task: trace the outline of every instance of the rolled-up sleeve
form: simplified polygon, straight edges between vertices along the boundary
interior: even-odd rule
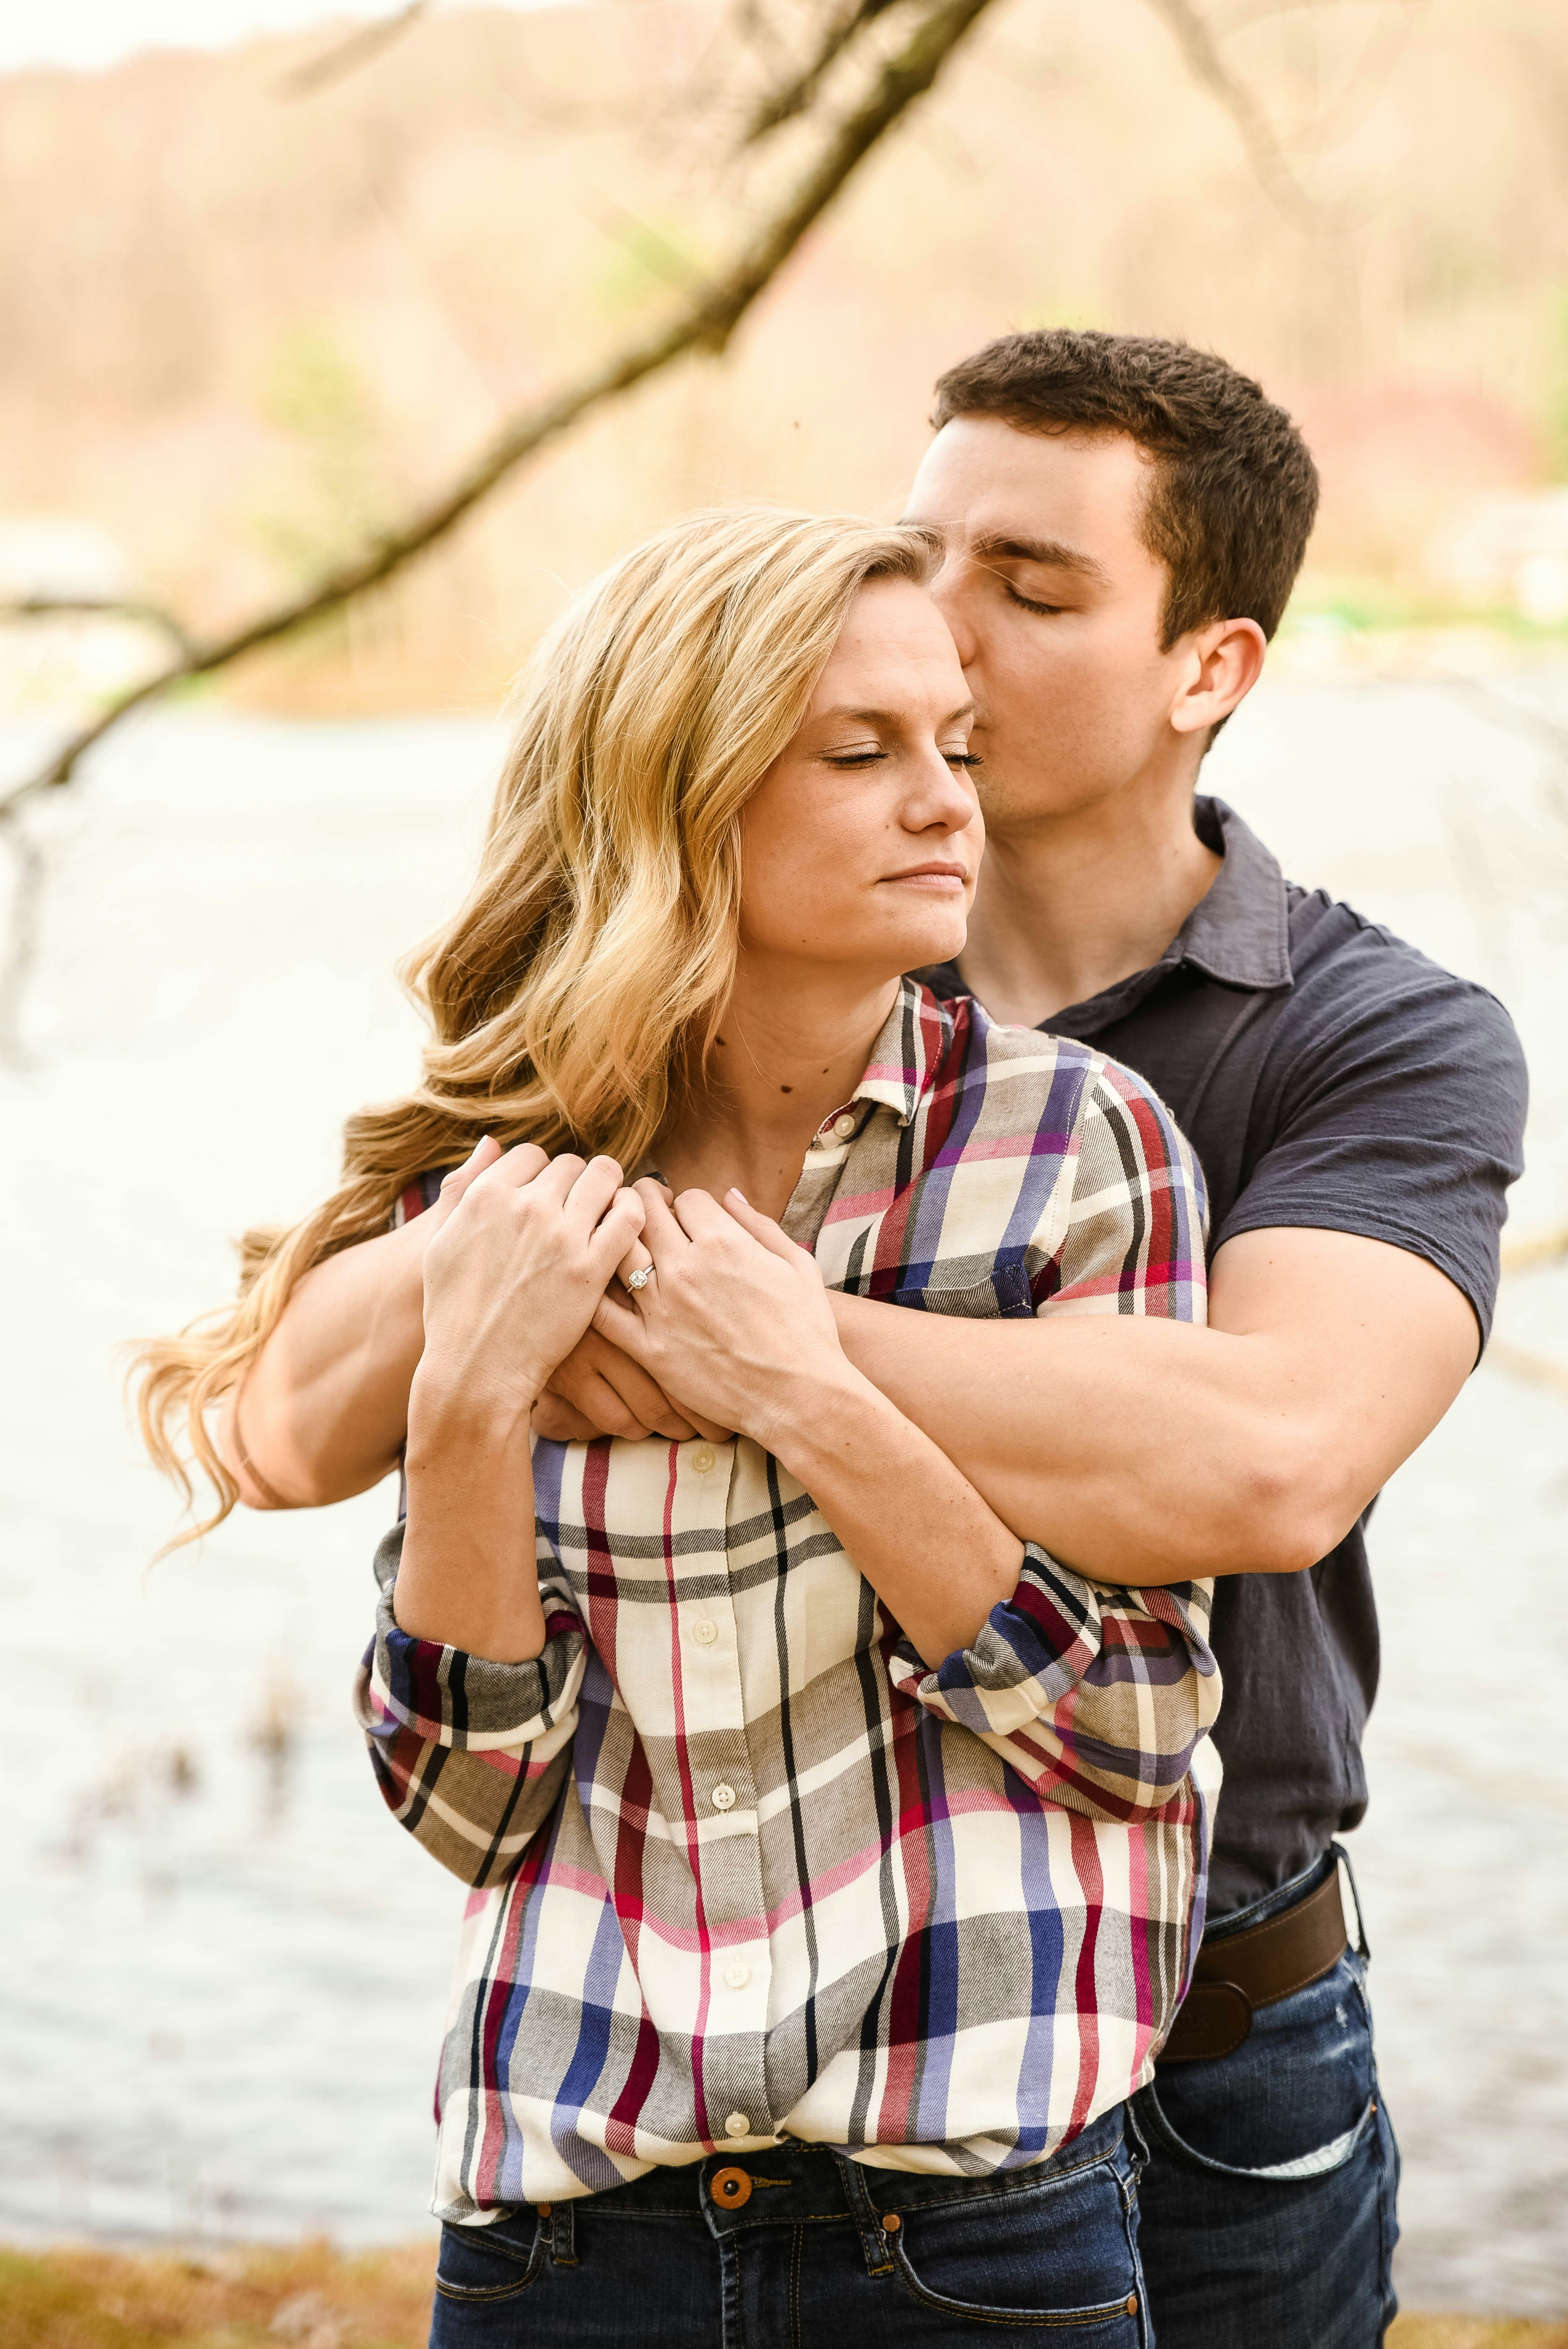
[[[981,1736],[1040,1795],[1099,1819],[1130,1822],[1188,1802],[1192,1773],[1217,1788],[1219,1760],[1206,1736],[1219,1711],[1222,1681],[1207,1640],[1213,1584],[1210,1580],[1138,1589],[1085,1579],[1029,1542],[1014,1595],[994,1609],[973,1644],[930,1670],[906,1642],[889,1661],[893,1682],[934,1715]],[[1134,1072],[1108,1061],[1085,1088],[1072,1139],[1072,1176],[1065,1222],[1044,1218],[1036,1239],[1048,1258],[1030,1286],[1037,1314],[1121,1314],[1204,1322],[1206,1201],[1197,1161],[1165,1105]]]
[[[971,1731],[1000,1754],[1040,1795],[1101,1819],[1127,1822],[1183,1799],[1195,1753],[1219,1711],[1220,1678],[1207,1640],[1212,1587],[1208,1582],[1136,1590],[1093,1584],[1060,1566],[1037,1545],[1029,1543],[1015,1594],[994,1609],[973,1645],[928,1670],[906,1641],[889,1659],[893,1682],[937,1717]]]
[[[588,1649],[585,1629],[567,1589],[547,1573],[540,1575],[547,1641],[539,1658],[508,1665],[407,1635],[397,1624],[392,1602],[405,1529],[399,1525],[383,1540],[375,1557],[379,1593],[376,1635],[357,1672],[354,1704],[383,1797],[397,1820],[441,1865],[473,1887],[489,1887],[512,1877],[552,1811],[567,1773]]]

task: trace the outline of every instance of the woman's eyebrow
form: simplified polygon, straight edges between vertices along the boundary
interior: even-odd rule
[[[832,706],[818,714],[817,722],[824,725],[837,721],[852,721],[875,726],[899,727],[907,722],[910,712],[841,704]],[[940,721],[943,726],[952,725],[975,713],[975,702],[971,699],[960,705]]]
[[[1109,574],[1102,564],[1086,552],[1063,542],[1000,534],[985,534],[975,539],[971,545],[972,557],[980,561],[1026,561],[1039,565],[1069,571],[1109,584]]]

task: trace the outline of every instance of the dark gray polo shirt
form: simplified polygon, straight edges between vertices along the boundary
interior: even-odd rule
[[[1222,802],[1198,799],[1196,829],[1225,859],[1209,891],[1157,964],[1045,1023],[1130,1065],[1158,1091],[1192,1143],[1205,1174],[1211,1206],[1210,1254],[1245,1230],[1306,1226],[1370,1237],[1427,1257],[1465,1293],[1485,1342],[1495,1299],[1505,1190],[1521,1171],[1526,1084],[1522,1056],[1508,1013],[1484,988],[1455,978],[1344,904],[1285,883],[1274,857]],[[1216,1585],[1212,1635],[1225,1685],[1215,1738],[1225,1762],[1211,1878],[1210,1917],[1221,1918],[1305,1869],[1336,1833],[1357,1826],[1367,1803],[1359,1740],[1377,1685],[1380,1652],[1363,1519],[1332,1554],[1301,1575],[1224,1577]],[[963,991],[952,966],[926,975],[941,994]]]

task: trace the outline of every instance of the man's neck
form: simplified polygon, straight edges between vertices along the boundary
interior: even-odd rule
[[[1120,795],[1080,812],[990,827],[979,889],[959,968],[965,986],[1001,1023],[1036,1026],[1152,965],[1209,889],[1223,861],[1198,837],[1192,826],[1191,790],[1140,803]]]

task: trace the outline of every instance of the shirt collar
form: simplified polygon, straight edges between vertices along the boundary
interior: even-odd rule
[[[902,1125],[912,1121],[921,1098],[933,1082],[954,1030],[952,1015],[919,980],[905,975],[888,1018],[873,1046],[864,1072],[851,1102],[872,1102],[892,1108]],[[828,1120],[821,1132],[824,1137],[832,1132],[833,1120]]]
[[[1181,958],[1223,984],[1261,992],[1288,986],[1294,981],[1289,952],[1287,895],[1282,871],[1275,858],[1236,812],[1217,798],[1200,796],[1195,802],[1194,821],[1199,835],[1224,859],[1209,890],[1194,909],[1173,942]]]
[[[1127,1015],[1164,977],[1187,965],[1220,984],[1248,991],[1269,992],[1293,984],[1288,933],[1288,902],[1282,871],[1275,858],[1236,812],[1219,799],[1199,795],[1194,803],[1194,827],[1202,840],[1224,859],[1210,887],[1156,963],[1084,1001],[1064,1009],[1045,1023],[1053,1030],[1083,1037]]]

